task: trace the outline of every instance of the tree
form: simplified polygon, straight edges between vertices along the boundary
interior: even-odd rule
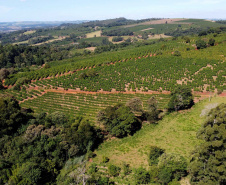
[[[21,109],[18,103],[18,101],[13,98],[9,96],[4,95],[0,95],[0,133],[0,137],[6,134],[10,135],[14,133],[22,124],[26,124],[27,120],[27,116],[21,112]]]
[[[210,46],[214,46],[215,42],[215,39],[211,38],[211,40],[210,38],[208,43]]]
[[[4,68],[3,68],[1,69],[0,70],[0,80],[3,80],[7,78],[9,74],[10,74],[8,70]]]
[[[194,105],[193,97],[190,88],[186,86],[179,86],[172,92],[171,93],[171,98],[168,104],[168,110],[171,111],[176,111],[190,108],[191,107]]]
[[[203,49],[207,47],[207,45],[205,41],[203,40],[198,40],[197,39],[196,44],[197,49]]]
[[[136,97],[134,98],[129,100],[126,104],[126,106],[127,106],[135,113],[142,113],[143,111],[142,102],[140,98]]]
[[[117,137],[125,137],[125,136],[133,134],[136,131],[141,128],[141,123],[131,111],[130,108],[121,104],[118,104],[114,106],[110,106],[105,109],[100,111],[97,118],[98,122],[103,123],[107,131],[108,131],[113,135]]]
[[[217,107],[211,110],[207,117],[207,121],[205,121],[197,135],[198,138],[204,140],[204,142],[196,148],[192,155],[192,158],[190,163],[189,170],[191,177],[191,184],[208,184],[213,185],[217,184],[222,185],[226,184],[226,164],[225,166],[226,157],[226,104],[222,104]]]

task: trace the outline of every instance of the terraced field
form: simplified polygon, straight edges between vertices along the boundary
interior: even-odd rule
[[[146,102],[151,96],[155,96],[158,101],[159,108],[162,110],[167,103],[169,99],[169,95],[161,94],[150,95],[140,94],[83,94],[67,94],[59,93],[49,92],[41,96],[34,99],[25,101],[26,102],[21,103],[21,107],[30,108],[36,113],[46,112],[50,113],[52,112],[59,111],[64,113],[69,116],[74,116],[81,115],[88,118],[93,121],[95,121],[98,111],[110,105],[114,105],[118,103],[126,103],[130,99],[135,97],[139,97],[143,102],[143,106],[145,110],[147,105]]]

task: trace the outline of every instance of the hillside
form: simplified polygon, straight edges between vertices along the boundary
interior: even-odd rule
[[[87,184],[182,184],[191,180],[192,173],[189,165],[192,161],[191,154],[195,147],[205,141],[197,139],[197,134],[206,118],[209,111],[222,103],[226,103],[226,64],[225,60],[226,42],[226,26],[220,22],[213,22],[201,19],[156,19],[130,20],[123,18],[85,22],[81,24],[65,24],[52,28],[21,30],[16,32],[0,34],[0,96],[0,184],[77,184],[85,180]],[[216,123],[221,122],[218,114],[216,109]],[[213,132],[210,128],[208,135]],[[218,147],[220,142],[214,144]]]

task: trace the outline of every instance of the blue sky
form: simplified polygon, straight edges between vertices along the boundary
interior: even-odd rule
[[[184,1],[180,0],[154,0],[156,1],[148,0],[78,0],[0,0],[0,22],[19,21],[60,21],[71,20],[69,21],[78,20],[100,20],[119,17],[124,17],[132,19],[138,19],[158,17],[165,18],[217,18],[226,19],[226,0],[188,0]]]

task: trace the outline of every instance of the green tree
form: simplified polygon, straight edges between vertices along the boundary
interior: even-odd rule
[[[130,135],[134,133],[139,129],[141,128],[141,123],[131,111],[130,108],[121,104],[118,104],[112,107],[110,106],[103,110],[98,113],[98,118],[97,116],[98,121],[104,125],[107,131],[108,131],[113,135],[117,137],[124,137],[128,135]]]
[[[198,40],[197,39],[196,44],[197,49],[203,49],[207,47],[207,45],[205,41],[203,40]]]
[[[211,185],[222,185],[226,184],[226,167],[225,163],[226,159],[226,104],[222,104],[217,107],[211,110],[207,117],[207,121],[205,121],[197,135],[198,138],[204,140],[204,142],[196,148],[192,155],[192,158],[190,163],[189,170],[191,177],[191,184],[198,184],[202,185],[206,184]]]
[[[8,134],[10,135],[14,133],[22,124],[26,124],[27,120],[27,116],[21,112],[21,109],[18,103],[18,101],[13,98],[9,96],[4,95],[0,95],[0,133],[0,137],[4,135],[4,134]]]
[[[190,108],[191,107],[194,105],[193,97],[190,88],[186,86],[179,86],[172,92],[171,93],[171,98],[168,104],[168,110],[171,111],[176,111]]]
[[[142,113],[143,112],[143,108],[141,99],[137,97],[131,99],[126,103],[126,107],[127,106],[135,113]]]

